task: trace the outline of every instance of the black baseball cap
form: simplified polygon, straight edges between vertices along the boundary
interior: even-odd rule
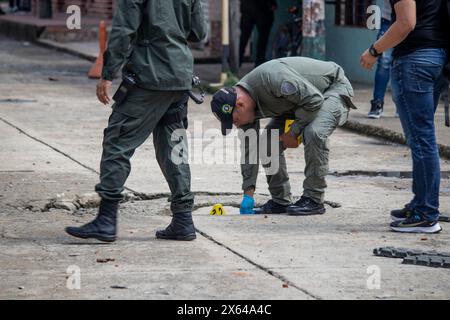
[[[236,104],[237,96],[236,92],[234,88],[223,88],[216,93],[213,97],[211,104],[211,108],[212,112],[221,123],[221,128],[223,136],[228,134],[227,130],[231,130],[233,125],[233,119],[232,114],[234,110]]]

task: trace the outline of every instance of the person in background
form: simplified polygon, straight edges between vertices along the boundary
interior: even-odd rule
[[[269,37],[274,20],[274,12],[277,8],[277,4],[276,0],[241,0],[241,34],[239,48],[239,60],[241,66],[243,61],[246,47],[255,26],[255,24],[258,32],[258,40],[256,53],[255,68],[266,61],[266,51]]]
[[[368,114],[368,118],[375,119],[379,119],[383,115],[385,94],[390,78],[391,67],[392,61],[392,53],[393,49],[389,49],[382,54],[378,59],[378,61],[375,76],[375,82],[373,94],[373,99],[371,102],[371,108]],[[384,0],[384,5],[382,14],[381,23],[380,29],[377,36],[377,40],[382,37],[391,25],[392,13],[391,5],[389,0]]]
[[[413,165],[413,179],[412,190],[415,197],[402,209],[392,211],[391,216],[394,221],[391,225],[392,231],[411,233],[439,233],[442,229],[439,223],[440,161],[435,129],[434,117],[439,100],[440,92],[444,83],[443,68],[447,60],[448,32],[447,0],[391,0],[391,4],[394,11],[392,24],[388,31],[368,49],[361,56],[361,66],[370,70],[382,53],[394,47],[391,80],[393,96],[408,145],[411,149]]]

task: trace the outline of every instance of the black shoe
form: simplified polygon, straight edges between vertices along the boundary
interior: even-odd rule
[[[86,239],[91,238],[99,240],[105,242],[113,242],[116,240],[117,226],[117,214],[119,206],[119,201],[111,201],[102,199],[100,205],[99,211],[97,217],[91,222],[81,227],[67,227],[65,230],[68,234],[79,238]]]
[[[260,208],[255,208],[254,211],[255,214],[282,214],[287,212],[287,210],[288,206],[284,206],[277,203],[272,200],[270,200]]]
[[[393,221],[403,221],[411,217],[413,214],[412,210],[406,205],[403,209],[393,210],[391,212],[391,217]]]
[[[411,233],[425,233],[429,234],[438,233],[442,231],[442,229],[438,221],[433,221],[433,222],[425,220],[424,218],[416,214],[415,214],[403,221],[398,221],[391,223],[391,229],[396,232]]]
[[[164,230],[160,230],[156,232],[156,238],[161,239],[169,240],[190,241],[196,239],[196,234],[191,212],[187,212],[185,213],[180,213],[174,214],[171,222],[169,226]]]
[[[384,103],[379,101],[373,100],[371,102],[371,109],[369,113],[368,114],[368,118],[375,119],[379,119],[382,115],[383,113]]]
[[[310,198],[306,197],[302,197],[299,201],[292,205],[287,208],[287,213],[290,215],[298,215],[300,216],[325,214],[326,210],[323,204],[316,203],[315,201]]]

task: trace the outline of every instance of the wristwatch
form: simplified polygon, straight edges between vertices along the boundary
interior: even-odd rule
[[[382,53],[379,53],[375,48],[373,44],[372,44],[370,48],[369,47],[369,52],[372,56],[377,58],[378,57],[382,55]]]

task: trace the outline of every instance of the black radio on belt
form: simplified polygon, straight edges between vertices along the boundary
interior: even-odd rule
[[[192,83],[193,89],[196,88],[197,88],[200,90],[200,94],[197,94],[192,91],[193,90],[189,91],[189,95],[192,100],[197,104],[201,104],[204,102],[204,98],[206,94],[202,88],[201,87],[201,82],[199,77],[194,75],[192,79]]]
[[[113,99],[118,105],[122,103],[124,101],[128,94],[131,89],[136,86],[135,74],[125,74],[124,76],[123,74],[123,78],[122,82],[117,91],[113,97]]]

